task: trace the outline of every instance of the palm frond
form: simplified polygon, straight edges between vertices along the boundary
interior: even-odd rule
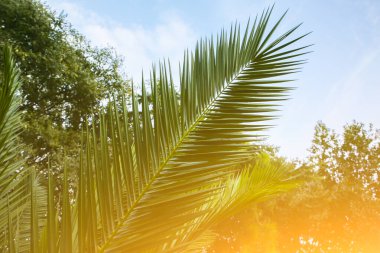
[[[3,56],[4,68],[1,75],[2,79],[0,85],[0,226],[2,229],[0,232],[0,251],[19,252],[37,252],[38,246],[38,238],[40,231],[45,223],[37,221],[45,216],[46,196],[45,191],[39,184],[38,179],[33,171],[25,168],[24,162],[20,154],[21,145],[17,139],[21,129],[21,112],[19,111],[20,99],[17,93],[20,83],[19,79],[20,73],[13,59],[11,47],[6,44],[3,49]]]
[[[280,193],[288,191],[297,187],[302,183],[299,171],[295,170],[291,164],[283,160],[271,158],[267,153],[259,153],[250,161],[245,164],[242,164],[243,168],[239,171],[222,180],[218,185],[220,187],[214,187],[215,195],[211,196],[210,200],[198,209],[203,210],[207,210],[192,223],[180,228],[177,233],[181,233],[174,245],[176,245],[166,252],[183,252],[203,241],[203,247],[207,248],[206,240],[198,240],[203,237],[204,233],[208,234],[213,227],[246,208],[251,204],[266,200]]]
[[[12,245],[13,242],[9,242],[10,238],[14,239],[16,224],[18,217],[25,206],[24,196],[27,190],[23,187],[16,187],[21,185],[22,181],[22,177],[18,177],[18,173],[22,170],[22,161],[17,158],[20,147],[14,144],[17,143],[17,135],[21,129],[20,116],[18,109],[19,103],[19,99],[16,93],[19,86],[19,72],[12,57],[10,46],[5,45],[3,49],[3,55],[2,59],[4,64],[4,68],[1,75],[0,92],[0,228],[4,231],[0,231],[0,245]],[[2,229],[9,227],[9,232]]]
[[[97,243],[100,251],[113,252],[125,251],[130,252],[169,251],[186,238],[192,237],[193,227],[203,227],[205,214],[213,214],[212,203],[221,191],[230,187],[220,183],[237,171],[235,165],[244,161],[250,153],[253,145],[263,139],[262,131],[270,126],[264,122],[273,118],[273,112],[280,101],[284,100],[290,88],[283,84],[289,81],[281,77],[297,72],[305,61],[298,58],[305,54],[306,46],[292,48],[294,44],[307,35],[302,35],[291,39],[299,25],[275,39],[272,38],[284,15],[268,30],[269,20],[272,12],[271,8],[265,11],[241,34],[239,25],[232,26],[229,33],[223,30],[215,39],[198,41],[194,54],[186,51],[181,69],[180,83],[181,93],[178,101],[169,63],[164,62],[153,68],[150,78],[152,105],[148,103],[146,85],[142,77],[142,104],[139,108],[135,88],[132,95],[132,122],[128,121],[127,106],[120,112],[111,104],[107,114],[100,116],[100,127],[93,125],[85,141],[86,148],[81,171],[81,179],[78,190],[81,207],[77,210],[80,223],[80,241],[88,239]],[[233,182],[238,184],[249,183],[250,174],[246,172],[241,178],[244,182]],[[86,248],[94,247],[89,244],[80,246]],[[94,229],[102,235],[97,237]]]
[[[1,76],[2,77],[0,89],[0,194],[7,193],[13,187],[14,179],[17,175],[16,171],[21,169],[21,162],[16,159],[18,146],[13,144],[17,143],[17,133],[21,130],[20,118],[20,114],[18,110],[19,103],[19,99],[16,95],[17,88],[19,87],[19,72],[12,57],[11,50],[9,46],[4,46],[3,54],[4,68],[3,72]]]
[[[219,196],[215,198],[209,209],[213,211],[207,219],[210,224],[205,227],[208,227],[219,222],[219,221],[235,214],[251,203],[255,203],[260,202],[279,194],[279,193],[286,192],[295,188],[301,184],[300,174],[291,164],[279,159],[274,159],[265,153],[258,153],[252,162],[246,164],[244,168],[236,174],[227,179],[224,184],[225,186],[222,191],[218,192]]]
[[[176,250],[180,248],[174,249],[176,251],[172,251],[174,252],[193,253],[205,252],[209,245],[213,243],[217,237],[219,235],[210,229],[209,230],[205,230],[192,240],[187,241],[186,244],[187,244],[184,248],[183,246],[185,245],[180,245],[181,250]]]
[[[214,235],[209,229],[221,219],[236,212],[252,201],[258,201],[295,186],[295,181],[290,170],[281,164],[274,164],[264,155],[258,156],[256,164],[245,168],[237,165],[247,160],[255,146],[265,137],[263,131],[271,126],[266,122],[274,118],[276,107],[285,99],[290,89],[284,76],[298,72],[305,60],[300,59],[308,46],[294,46],[307,35],[294,36],[300,25],[273,39],[285,13],[273,26],[269,25],[273,8],[268,8],[241,32],[239,25],[232,25],[229,31],[224,30],[215,38],[199,40],[193,53],[186,52],[180,70],[180,95],[178,99],[172,76],[170,63],[165,61],[153,67],[148,85],[143,75],[141,85],[141,107],[138,102],[137,87],[133,88],[129,111],[128,100],[123,100],[121,109],[111,102],[107,111],[90,119],[84,135],[76,195],[73,199],[69,193],[68,174],[65,166],[62,200],[62,213],[56,212],[54,198],[54,182],[49,177],[47,212],[41,205],[46,206],[39,200],[37,176],[18,178],[15,173],[21,164],[14,161],[16,147],[13,143],[20,128],[17,96],[15,96],[18,73],[10,56],[10,50],[5,52],[5,68],[0,94],[0,215],[0,227],[10,228],[0,232],[0,242],[6,245],[4,249],[24,252],[26,244],[31,251],[51,252],[190,252],[203,247]],[[21,243],[22,249],[15,247],[11,238],[17,239],[19,219],[25,215],[29,218],[30,244]],[[26,178],[29,187],[15,187]],[[30,201],[24,199],[18,200],[18,196],[31,196]],[[41,214],[47,214],[46,220],[41,218]],[[151,103],[148,98],[150,87]]]

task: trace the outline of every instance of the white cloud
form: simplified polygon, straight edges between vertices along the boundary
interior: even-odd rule
[[[113,20],[107,19],[72,2],[66,1],[61,2],[53,0],[49,0],[48,4],[58,11],[64,10],[68,15],[68,19],[78,31],[86,36],[94,45],[101,46],[111,46],[115,48],[118,53],[125,57],[126,73],[135,80],[140,81],[142,68],[147,75],[153,62],[156,63],[160,60],[169,58],[173,66],[173,74],[178,81],[178,62],[182,59],[184,50],[189,47],[193,46],[197,38],[196,34],[189,25],[184,22],[179,16],[174,13],[161,13],[161,21],[152,27],[145,27],[140,24],[122,24]]]

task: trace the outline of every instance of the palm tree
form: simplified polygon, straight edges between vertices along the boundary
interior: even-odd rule
[[[186,52],[180,70],[180,95],[178,99],[172,76],[170,63],[164,61],[151,69],[149,86],[145,83],[143,75],[141,85],[141,107],[138,102],[135,87],[129,105],[125,98],[120,109],[115,101],[110,102],[107,111],[89,119],[83,138],[83,146],[77,187],[72,195],[65,167],[61,209],[58,213],[54,201],[54,182],[50,177],[47,192],[47,219],[38,218],[39,207],[33,197],[42,195],[36,193],[36,186],[31,186],[31,218],[30,251],[41,252],[200,252],[215,236],[211,227],[253,201],[258,201],[296,186],[292,169],[282,164],[273,163],[265,153],[257,155],[252,165],[239,166],[256,152],[263,137],[262,131],[271,126],[264,122],[271,119],[278,103],[285,99],[290,88],[283,84],[289,81],[281,77],[297,72],[304,60],[300,59],[308,46],[291,47],[308,34],[292,38],[299,25],[276,38],[272,39],[285,14],[269,29],[269,22],[273,7],[267,10],[241,33],[239,24],[233,25],[228,33],[225,29],[215,38],[199,40],[193,53]],[[152,103],[148,101],[148,88],[150,88]]]

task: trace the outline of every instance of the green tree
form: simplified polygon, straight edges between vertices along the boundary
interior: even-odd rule
[[[309,156],[305,162],[301,163],[299,170],[303,171],[303,178],[304,184],[294,191],[285,194],[273,200],[261,204],[253,210],[247,211],[234,219],[240,221],[239,224],[234,223],[228,227],[242,226],[235,231],[235,236],[239,241],[240,231],[246,230],[252,225],[251,231],[262,231],[262,240],[271,245],[276,245],[275,252],[377,252],[380,247],[379,241],[380,235],[378,228],[380,221],[379,183],[378,176],[380,169],[380,151],[379,146],[380,140],[379,131],[372,126],[354,121],[344,127],[342,135],[338,134],[321,122],[316,125]],[[250,252],[268,252],[257,247]],[[247,241],[251,239],[256,235],[251,233],[251,238],[242,237]],[[252,222],[247,225],[239,225],[247,222]],[[259,221],[254,224],[252,220]]]
[[[29,163],[46,161],[47,156],[63,146],[70,150],[78,144],[78,131],[83,124],[85,118],[101,107],[101,103],[112,95],[125,94],[126,82],[120,73],[121,60],[111,48],[95,48],[67,22],[63,14],[58,15],[36,0],[1,0],[0,5],[0,44],[7,43],[13,45],[15,58],[21,70],[22,85],[20,89],[22,99],[21,110],[25,112],[23,119],[25,123],[21,137],[24,143],[31,146]]]
[[[318,122],[314,130],[314,135],[310,149],[310,155],[308,159],[314,170],[319,174],[324,177],[326,183],[335,183],[340,180],[341,174],[337,161],[339,154],[338,136],[334,131],[330,129],[322,122]]]
[[[343,140],[340,147],[341,152],[338,163],[342,169],[342,174],[347,184],[352,184],[352,186],[363,190],[367,196],[378,199],[380,196],[380,190],[378,182],[378,178],[380,174],[380,130],[375,129],[372,125],[366,126],[362,123],[356,122],[355,121],[351,124],[347,124],[344,128]]]
[[[336,185],[343,185],[347,187],[351,187],[353,191],[362,191],[367,195],[378,199],[379,190],[377,186],[378,181],[380,162],[380,141],[379,130],[374,129],[373,125],[365,126],[365,124],[354,121],[353,123],[344,126],[343,136],[341,138],[332,130],[328,129],[324,123],[319,122],[316,127],[312,145],[310,150],[309,163],[320,175],[333,182],[331,186]]]

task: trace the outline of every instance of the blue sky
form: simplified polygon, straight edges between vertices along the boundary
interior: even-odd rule
[[[280,119],[275,121],[276,127],[270,130],[268,143],[280,146],[280,153],[289,157],[305,157],[311,141],[314,127],[317,121],[321,120],[339,132],[345,124],[356,120],[371,124],[380,129],[380,0],[282,0],[276,2],[275,13],[277,17],[289,8],[289,12],[280,29],[286,29],[303,21],[302,32],[314,31],[303,43],[313,43],[313,53],[308,56],[309,62],[297,77],[298,81],[292,84],[298,88],[290,94],[292,99],[284,103]],[[275,2],[262,0],[222,0],[218,1],[196,0],[189,1],[181,0],[163,0],[138,1],[124,0],[49,0],[45,2],[58,12],[63,11],[68,14],[69,22],[96,45],[103,46],[107,45],[112,46],[125,58],[125,71],[132,77],[139,79],[142,68],[147,72],[152,63],[164,58],[169,58],[174,63],[179,62],[186,47],[192,49],[197,39],[216,33],[236,20],[243,23]]]

